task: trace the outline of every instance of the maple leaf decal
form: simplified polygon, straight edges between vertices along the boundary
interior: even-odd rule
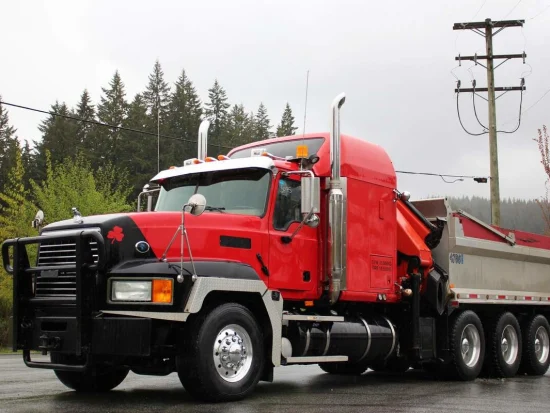
[[[114,226],[112,230],[108,232],[107,237],[109,239],[111,239],[111,243],[112,245],[115,241],[121,242],[124,237],[123,229],[122,228],[118,226]]]

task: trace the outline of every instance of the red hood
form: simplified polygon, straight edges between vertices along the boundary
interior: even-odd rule
[[[218,260],[242,262],[261,269],[255,254],[260,253],[265,260],[267,260],[268,245],[267,228],[262,228],[267,223],[259,217],[232,214],[221,212],[205,212],[199,217],[185,213],[185,223],[194,260]],[[181,222],[181,212],[144,212],[128,214],[130,218],[136,223],[157,258],[162,256]],[[166,256],[171,261],[179,261],[180,257],[181,234],[178,234]],[[184,245],[184,259],[189,260],[188,247]]]

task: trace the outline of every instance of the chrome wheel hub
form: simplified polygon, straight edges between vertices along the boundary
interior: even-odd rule
[[[535,336],[535,341],[534,345],[535,349],[535,355],[538,361],[542,364],[546,363],[549,355],[550,349],[550,343],[548,331],[542,326],[537,329]]]
[[[219,375],[225,380],[229,382],[236,382],[242,379],[249,371],[252,363],[252,346],[250,337],[244,328],[238,325],[233,324],[225,327],[217,334],[213,348],[213,358],[216,369]]]
[[[463,330],[461,337],[461,355],[464,362],[468,367],[472,367],[476,365],[479,359],[480,355],[481,344],[479,332],[475,326],[469,323]]]
[[[507,325],[504,329],[502,333],[501,340],[501,353],[504,360],[507,364],[511,365],[516,361],[519,351],[519,341],[517,333],[513,326]]]

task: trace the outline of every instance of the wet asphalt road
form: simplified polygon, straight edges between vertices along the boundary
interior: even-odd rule
[[[56,378],[52,371],[26,368],[20,356],[14,355],[0,355],[0,412],[136,412],[221,412],[225,413],[282,412],[316,413],[327,412],[486,412],[513,413],[548,412],[550,404],[550,373],[538,378],[520,377],[506,380],[482,379],[467,383],[438,381],[426,373],[412,370],[401,376],[383,374],[370,371],[359,377],[330,376],[315,366],[301,366],[283,367],[275,369],[275,380],[272,384],[261,382],[253,395],[243,401],[224,404],[202,404],[193,400],[181,386],[176,374],[163,377],[139,376],[131,373],[121,385],[111,392],[100,395],[80,395],[67,389]]]

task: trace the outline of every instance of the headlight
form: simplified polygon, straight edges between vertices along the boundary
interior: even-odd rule
[[[112,281],[112,290],[111,299],[114,301],[151,301],[152,291],[152,281],[116,281]]]
[[[124,302],[148,302],[153,303],[168,304],[172,303],[173,291],[173,279],[151,279],[147,280],[111,280],[111,301]]]

